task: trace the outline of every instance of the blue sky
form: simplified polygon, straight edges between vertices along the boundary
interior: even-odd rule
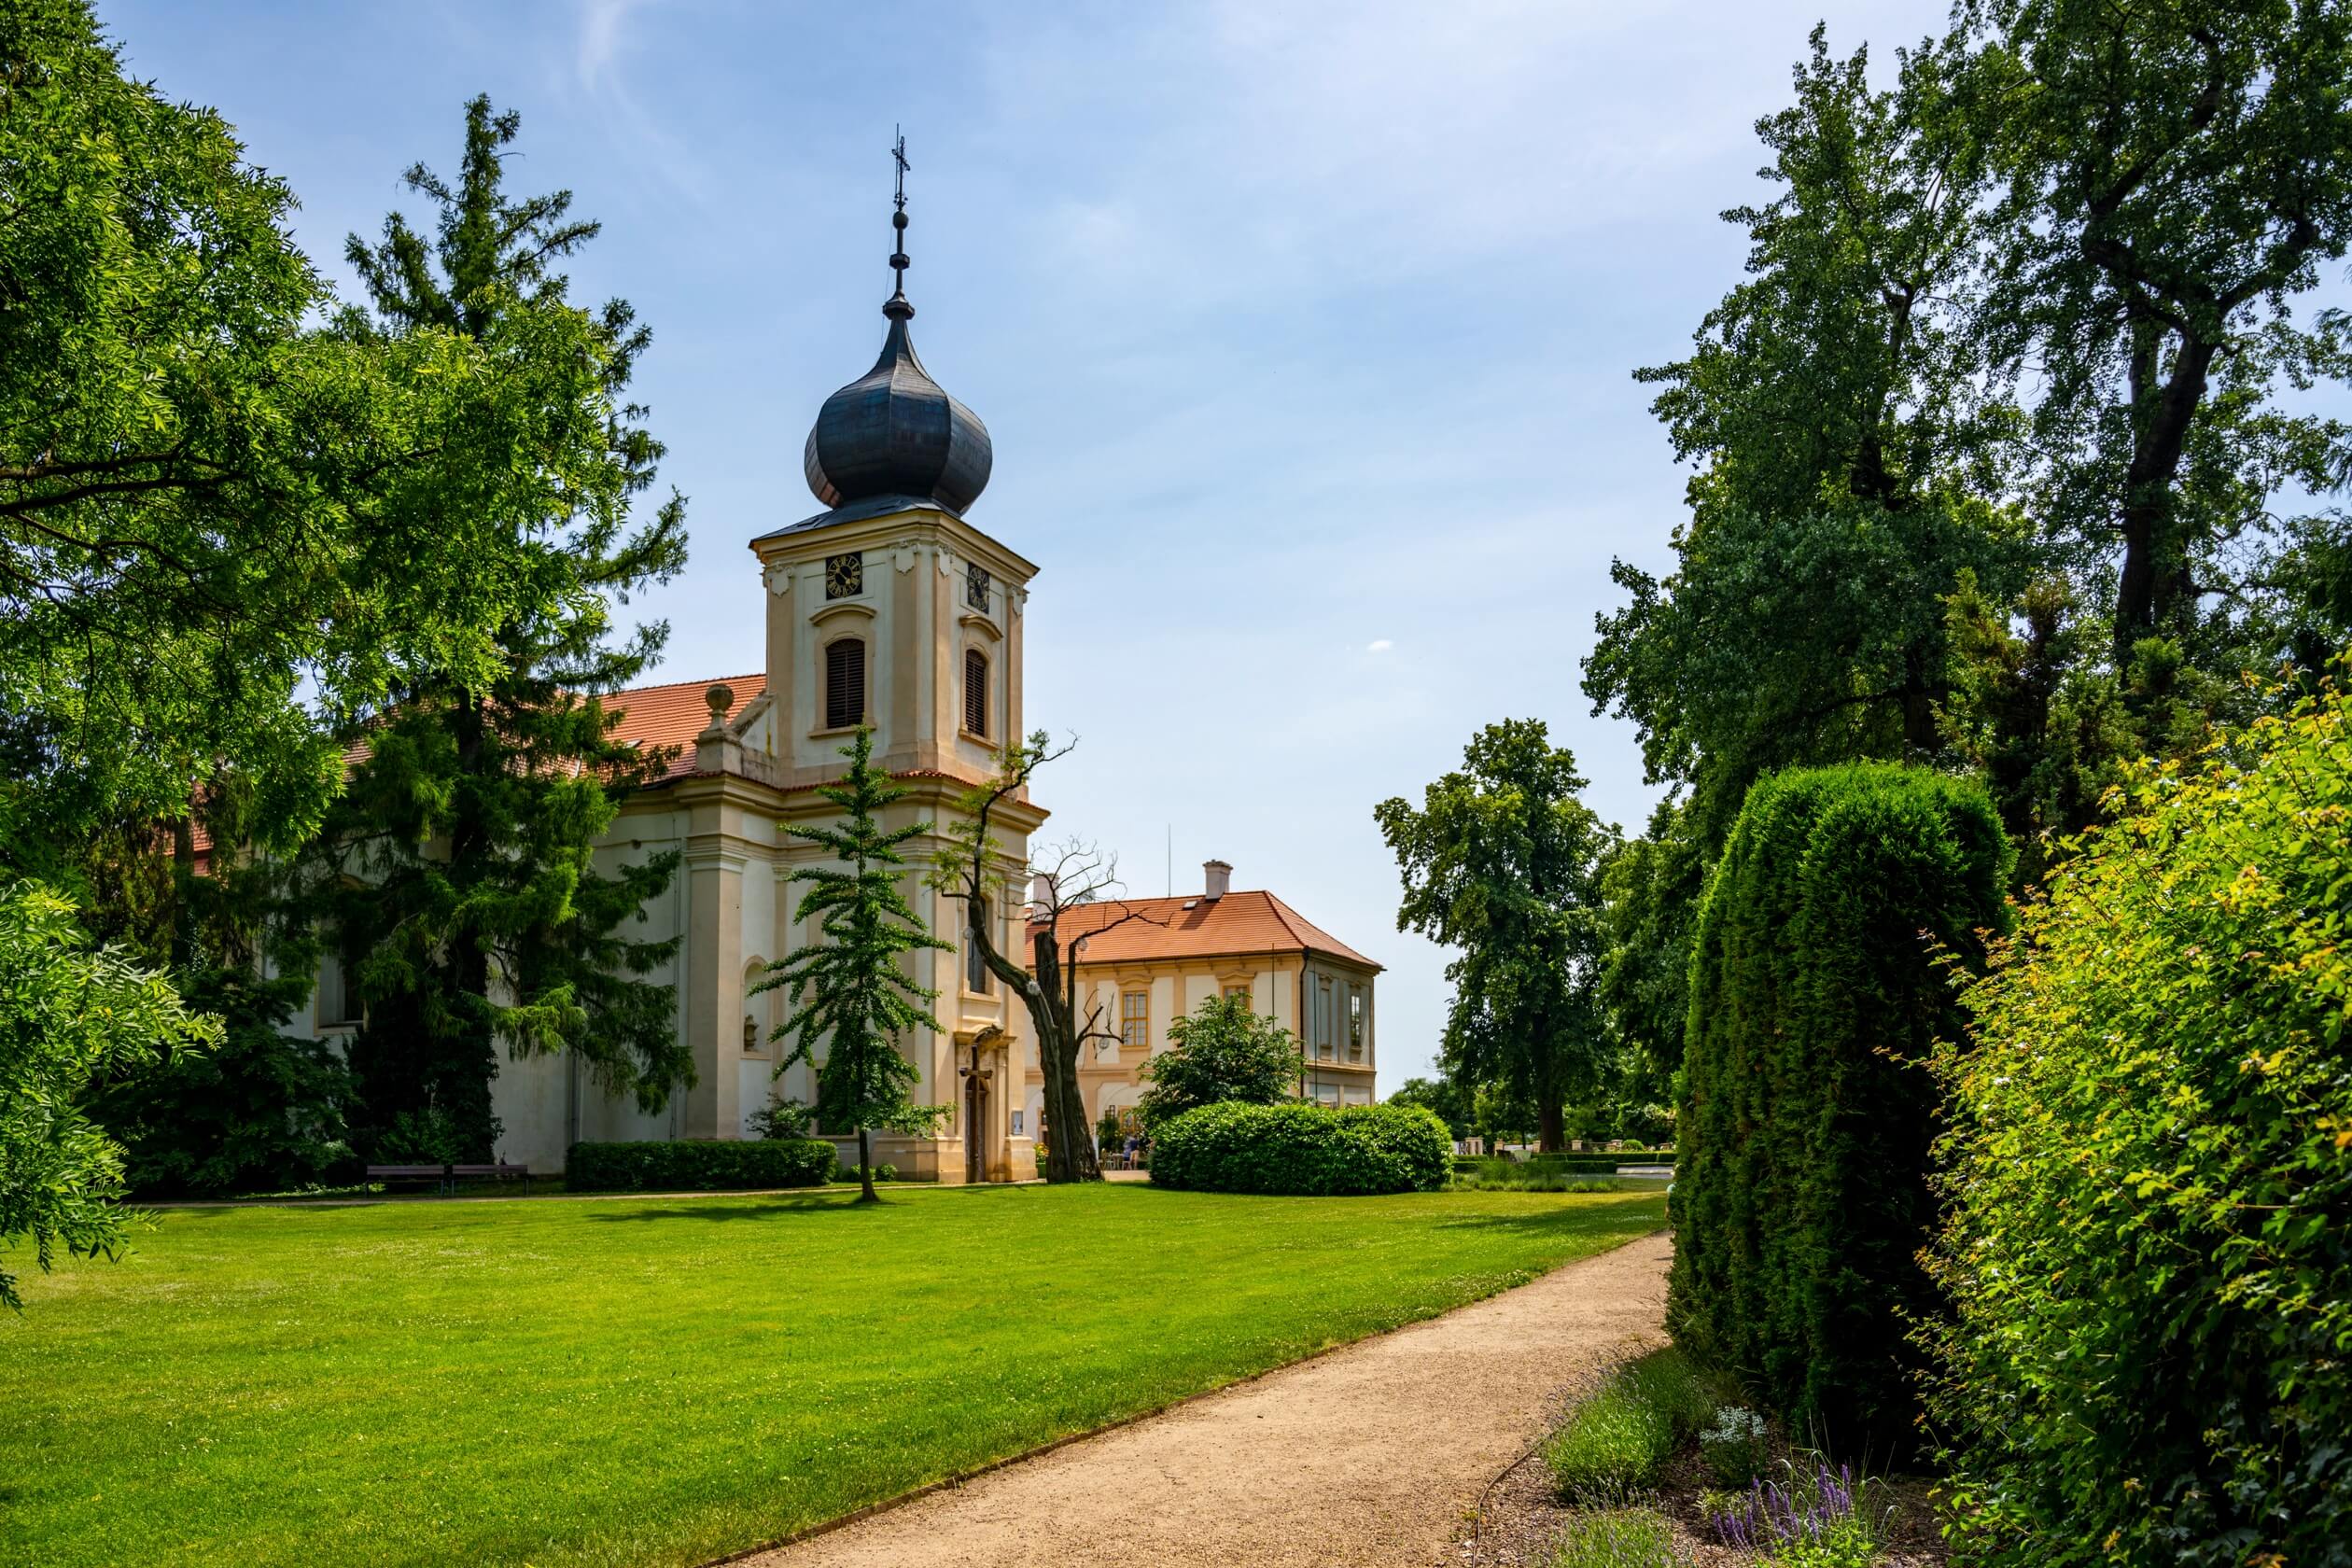
[[[133,73],[221,110],[301,198],[301,241],[340,280],[345,232],[375,233],[414,160],[455,173],[463,100],[479,91],[524,115],[517,189],[569,189],[607,231],[572,271],[581,298],[628,297],[656,333],[637,383],[669,451],[663,477],[691,497],[692,565],[640,605],[674,628],[661,679],[704,679],[761,665],[763,597],[747,539],[817,511],[801,477],[801,445],[820,399],[870,365],[883,331],[891,128],[907,133],[916,339],[930,371],[988,423],[997,467],[972,520],[1043,566],[1029,609],[1028,713],[1082,744],[1037,787],[1053,824],[1118,850],[1132,891],[1153,893],[1191,889],[1212,855],[1390,967],[1378,990],[1381,1092],[1431,1067],[1447,999],[1442,951],[1393,930],[1397,878],[1370,809],[1451,767],[1478,725],[1537,716],[1577,755],[1602,815],[1637,831],[1653,800],[1629,728],[1591,715],[1577,683],[1615,555],[1660,567],[1684,483],[1631,370],[1680,356],[1700,316],[1737,277],[1743,246],[1717,213],[1760,194],[1753,119],[1782,105],[1813,21],[1882,57],[1941,24],[1943,1],[1834,5],[1759,0],[1404,4],[759,5],[715,0],[353,5],[99,1]]]

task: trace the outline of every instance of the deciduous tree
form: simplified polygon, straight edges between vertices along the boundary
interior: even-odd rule
[[[91,1081],[183,1051],[216,1045],[222,1032],[217,1020],[189,1013],[165,979],[111,948],[92,950],[67,901],[36,884],[20,882],[0,890],[0,1245],[30,1240],[38,1267],[47,1272],[61,1246],[72,1254],[116,1254],[131,1220],[116,1201],[123,1193],[121,1153],[92,1121],[80,1100]],[[15,1274],[0,1268],[0,1304],[21,1308]]]
[[[2269,574],[2269,498],[2286,484],[2325,489],[2347,432],[2341,423],[2280,406],[2281,385],[2351,371],[2340,313],[2295,308],[2352,243],[2352,118],[2345,113],[2345,82],[2352,77],[2352,8],[2333,0],[2246,5],[2233,0],[1963,0],[1956,18],[1973,50],[1957,80],[2002,184],[1986,226],[1994,240],[1989,281],[1973,317],[1997,365],[2027,370],[2044,385],[2034,411],[2036,511],[2082,570],[2112,583],[2104,604],[2111,679],[2130,688],[2149,638],[2170,639],[2193,666],[2240,668],[2233,631]]]
[[[1147,1085],[1136,1110],[1148,1129],[1200,1105],[1229,1101],[1267,1105],[1295,1098],[1301,1059],[1299,1040],[1269,1017],[1256,1015],[1245,994],[1205,998],[1190,1015],[1174,1019],[1169,1024],[1169,1049],[1149,1056],[1138,1071]]]
[[[1374,815],[1397,859],[1405,890],[1396,923],[1458,951],[1446,971],[1454,989],[1442,1045],[1447,1072],[1464,1081],[1499,1083],[1535,1100],[1544,1151],[1561,1146],[1565,1101],[1598,1090],[1610,1051],[1594,987],[1604,944],[1600,917],[1600,867],[1617,835],[1578,797],[1585,784],[1569,751],[1551,747],[1541,721],[1506,721],[1482,730],[1465,749],[1463,767],[1429,785],[1419,809],[1400,796],[1382,802]]]
[[[1984,498],[1997,496],[2012,413],[1987,380],[1962,314],[1979,248],[1982,168],[1976,139],[1949,109],[1947,48],[1903,55],[1893,88],[1870,87],[1866,50],[1838,60],[1817,28],[1791,106],[1757,122],[1773,161],[1761,174],[1782,189],[1773,201],[1724,214],[1751,238],[1747,277],[1703,319],[1688,359],[1635,372],[1661,389],[1654,404],[1680,458],[1695,464],[1673,572],[1660,581],[1620,561],[1612,568],[1630,603],[1603,618],[1583,682],[1598,711],[1613,710],[1639,726],[1650,778],[1687,787],[1680,826],[1711,860],[1753,778],[1782,765],[1874,757],[1933,761],[1946,749],[1937,710],[1949,680],[1944,601],[1967,573],[2003,592],[2023,581],[2024,525]]]
[[[343,780],[343,725],[381,700],[404,664],[422,659],[478,680],[496,665],[491,632],[516,584],[511,525],[568,506],[567,477],[542,460],[575,418],[602,419],[591,323],[550,316],[470,337],[442,329],[365,338],[318,326],[332,298],[287,232],[292,192],[252,163],[223,119],[128,78],[83,0],[26,0],[0,11],[0,171],[10,216],[0,231],[0,867],[55,878],[92,833],[188,813],[193,793],[227,769],[242,772],[260,799],[256,819],[280,847],[305,837]]]
[[[1048,1134],[1045,1178],[1054,1183],[1102,1180],[1077,1074],[1078,1060],[1086,1043],[1117,1038],[1104,1026],[1100,1006],[1081,1007],[1077,981],[1078,954],[1090,937],[1146,916],[1119,898],[1116,859],[1080,840],[1045,853],[1033,866],[1042,898],[1029,902],[1027,928],[1031,967],[1025,971],[999,949],[986,921],[971,919],[972,911],[1001,906],[1014,870],[1032,870],[1009,861],[996,836],[996,823],[1005,802],[1021,796],[1037,769],[1067,753],[1072,744],[1055,747],[1044,731],[1005,748],[992,778],[962,793],[931,876],[932,885],[967,910],[966,933],[989,973],[1020,995],[1036,1031],[1043,1083],[1043,1113]],[[1073,931],[1063,925],[1070,910],[1104,902],[1115,906],[1108,919]]]

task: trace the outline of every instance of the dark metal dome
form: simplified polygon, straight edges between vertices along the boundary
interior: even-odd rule
[[[874,369],[825,399],[805,447],[805,472],[811,490],[829,508],[889,495],[931,500],[957,513],[964,512],[985,489],[992,468],[992,447],[987,429],[976,414],[945,391],[928,375],[913,349],[907,325],[914,309],[899,292],[884,307],[892,323]]]
[[[931,501],[959,514],[979,497],[991,474],[992,446],[985,426],[970,409],[945,393],[927,373],[914,352],[907,324],[916,312],[904,294],[906,210],[904,137],[900,134],[891,152],[897,169],[892,217],[894,291],[882,309],[891,323],[879,358],[864,376],[833,393],[823,404],[805,447],[805,474],[812,492],[831,509],[888,497]]]

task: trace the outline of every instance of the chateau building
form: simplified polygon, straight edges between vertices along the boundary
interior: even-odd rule
[[[1231,890],[1231,865],[1214,860],[1205,863],[1203,892],[1191,896],[1118,899],[1066,909],[1059,919],[1059,939],[1083,938],[1076,964],[1081,1017],[1094,1010],[1115,1038],[1083,1048],[1078,1077],[1090,1119],[1135,1105],[1146,1086],[1139,1071],[1148,1058],[1169,1048],[1169,1025],[1216,995],[1244,994],[1253,1010],[1289,1029],[1300,1042],[1298,1093],[1326,1104],[1369,1105],[1375,1098],[1374,988],[1380,966],[1316,926],[1270,891]],[[1043,1112],[1043,1074],[1032,1056],[1015,1132],[1035,1138]]]
[[[629,797],[595,853],[603,871],[677,850],[681,867],[633,936],[680,941],[674,958],[644,978],[674,987],[679,1036],[691,1047],[697,1082],[657,1113],[607,1094],[569,1056],[501,1060],[492,1089],[502,1158],[556,1171],[574,1141],[748,1137],[750,1118],[776,1099],[817,1101],[814,1069],[803,1062],[778,1076],[774,1031],[790,1010],[785,992],[750,993],[769,967],[819,934],[794,919],[793,873],[823,853],[784,829],[839,816],[815,790],[847,771],[842,749],[861,724],[873,727],[875,763],[909,790],[881,825],[935,824],[901,848],[911,865],[902,888],[914,910],[959,948],[912,957],[942,1029],[901,1042],[919,1073],[913,1099],[955,1109],[936,1136],[875,1135],[875,1155],[910,1178],[952,1183],[1019,1180],[1035,1174],[1034,1043],[1027,1009],[975,961],[961,904],[921,884],[961,791],[990,777],[1005,739],[1023,734],[1024,615],[1036,566],[968,519],[990,475],[993,450],[983,422],[928,375],[911,343],[901,196],[885,341],[872,369],[825,399],[805,446],[805,476],[824,510],[749,540],[765,591],[765,667],[735,676],[631,689],[607,699],[624,713],[616,735],[642,748],[677,749],[665,777]],[[1150,939],[1121,930],[1087,955],[1084,976],[1134,1023],[1127,1041],[1086,1064],[1107,1104],[1133,1103],[1133,1066],[1166,1043],[1167,1019],[1219,987],[1247,986],[1278,1018],[1310,1018],[1305,1087],[1336,1103],[1371,1097],[1370,964],[1264,893],[1223,894],[1170,904]],[[996,851],[1015,882],[1045,813],[1022,792],[1000,804],[991,818]],[[348,1039],[359,1021],[331,959],[294,1031]],[[1023,909],[986,910],[1000,952],[1023,954]]]

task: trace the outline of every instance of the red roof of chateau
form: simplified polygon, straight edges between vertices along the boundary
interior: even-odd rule
[[[1062,939],[1093,931],[1078,957],[1082,966],[1178,959],[1311,951],[1379,970],[1382,967],[1309,921],[1270,891],[1234,890],[1214,901],[1201,895],[1112,900],[1071,907],[1060,915]]]

